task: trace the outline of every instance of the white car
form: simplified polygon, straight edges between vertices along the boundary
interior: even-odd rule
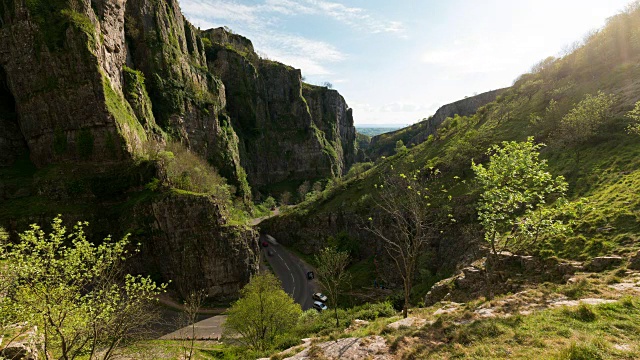
[[[319,301],[315,301],[313,304],[313,308],[320,312],[327,310],[328,308],[325,304]]]
[[[317,292],[319,293],[314,293],[312,296],[313,299],[324,303],[327,302],[327,296],[324,295],[324,294]]]

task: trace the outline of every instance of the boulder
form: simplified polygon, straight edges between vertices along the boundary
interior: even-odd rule
[[[623,258],[618,256],[605,256],[593,258],[591,262],[586,266],[586,271],[597,272],[601,272],[612,268],[621,265],[623,261]]]
[[[638,251],[638,253],[630,258],[629,261],[628,269],[635,270],[640,270],[640,251]]]
[[[33,360],[38,358],[37,352],[29,347],[22,343],[11,343],[10,345],[0,351],[0,358],[7,359]]]
[[[430,306],[444,299],[448,295],[451,290],[451,285],[452,279],[445,279],[433,285],[429,292],[425,295],[425,306]]]

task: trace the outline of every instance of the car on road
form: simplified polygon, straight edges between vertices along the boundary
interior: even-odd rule
[[[273,254],[274,254],[272,250],[268,250],[267,252],[268,256],[273,256]]]
[[[327,296],[323,294],[318,292],[319,293],[314,293],[312,296],[313,299],[324,303],[325,302],[327,301]]]
[[[263,247],[268,247],[268,245],[269,245],[267,241],[263,241],[262,244]]]
[[[319,301],[315,301],[313,304],[313,308],[320,312],[327,310],[328,308],[325,304]]]
[[[312,271],[308,271],[307,274],[307,279],[310,280],[314,279],[314,273]]]

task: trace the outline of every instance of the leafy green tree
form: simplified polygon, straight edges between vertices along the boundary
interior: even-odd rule
[[[564,145],[573,147],[576,159],[576,163],[579,163],[580,157],[579,145],[583,144],[594,136],[605,122],[611,118],[611,109],[615,101],[614,95],[604,93],[600,91],[594,96],[589,94],[568,113],[561,119],[559,133],[555,140]]]
[[[272,273],[256,274],[247,285],[241,290],[239,299],[229,308],[227,320],[224,325],[226,332],[240,335],[239,341],[256,350],[264,350],[272,346],[277,337],[284,334],[295,326],[299,317],[302,312],[301,308],[281,287],[279,280]]]
[[[122,342],[135,336],[153,317],[151,305],[159,293],[164,291],[166,285],[157,286],[149,277],[126,275],[121,274],[122,262],[129,254],[129,241],[127,236],[117,242],[107,237],[100,245],[94,245],[86,239],[84,228],[88,223],[78,223],[69,233],[58,215],[52,222],[52,231],[48,234],[35,224],[20,235],[20,241],[15,244],[3,244],[0,250],[5,264],[1,281],[4,287],[10,289],[0,303],[3,308],[14,309],[12,321],[25,323],[37,332],[37,336],[43,339],[41,352],[62,359],[71,359],[81,356],[91,359],[110,359]]]
[[[398,275],[402,278],[404,298],[403,317],[407,317],[410,304],[410,296],[418,260],[427,244],[439,235],[443,225],[447,221],[455,221],[449,211],[449,207],[446,200],[452,200],[444,187],[438,188],[420,180],[420,171],[408,176],[402,173],[396,176],[389,176],[384,179],[384,183],[376,186],[377,190],[373,199],[376,203],[376,208],[379,218],[370,217],[364,228],[372,234],[383,243],[385,251],[395,265]],[[433,170],[426,178],[435,179],[441,173],[437,170]]]
[[[336,327],[340,326],[337,308],[338,306],[338,298],[341,290],[345,285],[349,279],[349,275],[346,270],[350,260],[348,252],[339,251],[333,247],[327,247],[319,252],[315,257],[317,265],[316,270],[317,277],[325,294],[329,301],[329,306],[333,307],[336,321]]]
[[[280,204],[283,205],[289,205],[291,201],[292,195],[290,192],[286,191],[282,193],[281,192],[279,199]]]
[[[640,135],[640,101],[638,101],[635,105],[634,109],[627,113],[627,117],[631,119],[633,121],[632,122],[627,129],[629,133],[634,134]]]
[[[398,154],[403,154],[407,152],[408,150],[403,141],[402,140],[398,140],[396,143],[395,148],[395,153]]]
[[[305,201],[306,196],[309,191],[311,187],[309,180],[305,181],[298,187],[298,193],[300,201],[301,202]]]
[[[487,165],[472,164],[481,193],[477,208],[479,220],[484,230],[484,238],[490,246],[490,256],[494,257],[504,251],[518,252],[526,249],[530,249],[546,236],[556,235],[567,231],[567,227],[557,216],[558,210],[566,201],[564,197],[568,185],[562,176],[554,177],[547,171],[547,160],[539,160],[539,151],[544,145],[535,143],[531,137],[524,142],[507,142],[491,147],[487,153],[491,157]]]
[[[267,210],[271,210],[271,209],[276,207],[277,204],[275,199],[271,196],[268,196],[262,204],[265,209]]]

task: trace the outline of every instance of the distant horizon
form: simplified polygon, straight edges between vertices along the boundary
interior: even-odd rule
[[[358,127],[363,128],[399,128],[406,127],[411,125],[413,124],[388,124],[390,123],[374,124],[369,123],[367,124],[357,124],[357,123],[354,125],[357,129]]]

